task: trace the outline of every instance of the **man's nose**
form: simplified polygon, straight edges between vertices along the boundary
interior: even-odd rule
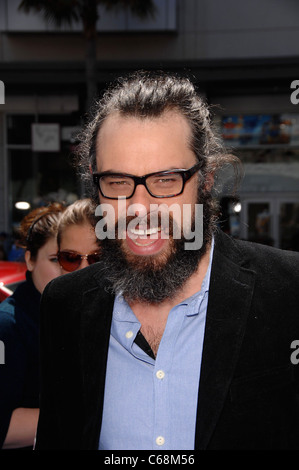
[[[130,211],[135,213],[130,213],[130,215],[135,215],[139,217],[143,217],[147,215],[150,211],[150,205],[157,202],[150,194],[145,186],[141,184],[137,185],[134,193],[132,197],[128,201],[128,207],[131,206]]]

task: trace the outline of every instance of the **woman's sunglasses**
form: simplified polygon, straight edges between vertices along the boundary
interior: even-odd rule
[[[100,257],[100,253],[95,253],[82,255],[76,252],[68,251],[59,251],[57,257],[60,265],[65,271],[72,272],[76,270],[80,267],[81,264],[83,259],[86,259],[89,265],[93,264],[99,261]]]

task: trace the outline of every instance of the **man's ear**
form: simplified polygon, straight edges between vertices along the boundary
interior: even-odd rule
[[[28,271],[32,272],[35,264],[33,260],[32,262],[31,255],[31,254],[29,250],[26,250],[25,253],[25,260]]]
[[[89,170],[92,175],[92,169],[90,163],[89,165]]]

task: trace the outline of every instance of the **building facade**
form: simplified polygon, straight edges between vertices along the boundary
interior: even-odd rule
[[[237,194],[218,177],[217,195],[221,202],[221,228],[235,236],[259,241],[288,249],[298,249],[299,216],[299,96],[296,91],[299,86],[299,4],[294,0],[279,2],[271,0],[254,0],[250,2],[211,0],[156,0],[156,16],[143,22],[132,16],[129,11],[106,12],[102,7],[99,12],[97,47],[97,84],[99,93],[115,77],[137,69],[162,69],[186,74],[192,78],[205,98],[213,107],[214,119],[225,142],[243,162],[245,174]],[[85,46],[80,24],[61,29],[45,23],[41,17],[32,13],[28,15],[18,10],[19,0],[0,0],[0,77],[4,99],[0,104],[0,231],[11,233],[28,209],[55,199],[71,202],[82,195],[82,189],[72,165],[72,151],[75,144],[74,136],[82,124],[86,94],[85,69]]]

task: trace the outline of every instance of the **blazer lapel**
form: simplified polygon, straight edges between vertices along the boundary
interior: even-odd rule
[[[196,449],[206,449],[218,420],[232,379],[245,328],[248,313],[250,308],[255,278],[255,272],[241,266],[240,259],[236,263],[236,248],[227,251],[227,247],[232,247],[233,242],[229,239],[220,235],[216,237],[211,277],[204,343],[198,400],[197,421],[195,444]]]
[[[83,437],[82,448],[87,449],[97,449],[101,424],[105,381],[106,366],[110,334],[110,330],[114,300],[113,296],[106,293],[102,285],[97,287],[87,291],[84,293],[82,306],[83,310],[81,324],[81,345],[80,343],[83,392],[85,410],[84,411],[85,423],[83,423]]]

